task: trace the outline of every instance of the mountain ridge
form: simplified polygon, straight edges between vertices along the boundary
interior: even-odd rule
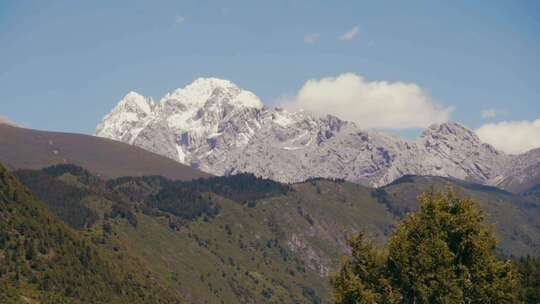
[[[162,175],[172,179],[190,180],[191,179],[210,176],[162,156],[152,153],[140,148],[109,139],[80,134],[42,131],[15,127],[0,123],[0,162],[4,163],[11,169],[39,169],[52,165],[70,163],[83,166],[98,175],[107,178],[126,176],[155,175]]]
[[[444,176],[467,180],[495,186],[516,176],[523,175],[522,170],[514,168],[516,163],[533,163],[540,158],[537,154],[508,155],[481,141],[473,131],[455,122],[436,124],[429,127],[415,140],[406,140],[383,132],[362,130],[353,122],[345,121],[331,115],[315,116],[304,111],[290,112],[284,109],[267,107],[251,92],[243,90],[229,81],[212,78],[200,78],[184,88],[168,93],[157,103],[150,114],[138,116],[122,105],[125,97],[97,127],[95,135],[128,143],[170,158],[187,165],[215,175],[224,175],[247,172],[282,182],[298,182],[314,177],[339,178],[372,186],[383,186],[406,174]],[[517,191],[519,187],[510,182],[501,184],[511,191]],[[240,96],[249,96],[249,102],[238,102]],[[126,122],[125,116],[137,117]]]

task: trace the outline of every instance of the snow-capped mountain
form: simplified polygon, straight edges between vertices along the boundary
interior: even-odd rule
[[[266,107],[254,93],[241,89],[230,81],[213,78],[199,78],[190,85],[167,94],[158,102],[134,92],[128,93],[97,127],[96,135],[129,143],[168,157],[215,175],[225,175],[240,172],[251,172],[257,175],[284,182],[297,182],[312,177],[339,178],[376,186],[384,185],[406,174],[446,176],[489,184],[496,184],[504,179],[516,157],[507,155],[480,141],[474,132],[456,123],[445,123],[429,127],[414,141],[405,140],[389,134],[361,129],[353,123],[341,120],[333,116],[318,117],[302,111],[290,112],[283,109]]]

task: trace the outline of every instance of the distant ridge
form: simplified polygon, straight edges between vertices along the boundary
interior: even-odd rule
[[[0,162],[4,163],[11,169],[39,169],[56,164],[67,163],[75,164],[86,168],[95,174],[105,178],[113,178],[123,176],[160,175],[171,179],[182,180],[189,180],[204,177],[209,177],[210,175],[196,170],[170,159],[124,143],[107,139],[87,135],[67,133],[41,131],[16,127],[0,123]]]
[[[95,135],[124,142],[170,158],[184,164],[215,175],[227,175],[244,172],[286,183],[300,182],[313,177],[335,178],[377,187],[386,185],[405,175],[435,176],[450,177],[503,188],[517,194],[539,182],[540,149],[519,155],[508,155],[483,142],[474,131],[456,122],[449,122],[431,125],[414,140],[408,140],[382,132],[362,129],[353,122],[345,121],[333,116],[316,116],[304,111],[289,111],[265,106],[254,93],[244,90],[228,80],[212,78],[199,78],[191,84],[167,94],[157,101],[134,92],[128,93],[97,127]]]

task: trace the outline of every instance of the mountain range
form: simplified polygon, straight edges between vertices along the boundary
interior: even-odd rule
[[[272,108],[265,106],[255,94],[240,88],[230,81],[213,78],[199,78],[186,87],[169,92],[157,102],[135,92],[129,92],[97,127],[95,135],[131,144],[167,157],[194,168],[215,175],[228,175],[244,172],[286,183],[300,182],[313,177],[336,178],[371,186],[384,186],[405,175],[437,176],[454,178],[503,188],[517,193],[539,182],[540,148],[520,155],[508,155],[481,141],[473,131],[457,123],[452,122],[433,125],[428,128],[415,140],[406,140],[384,132],[363,130],[355,124],[330,115],[318,116],[302,111],[288,111],[280,107]]]
[[[345,238],[352,233],[365,230],[378,246],[384,245],[397,224],[408,214],[418,209],[417,195],[429,189],[441,190],[450,186],[460,195],[472,198],[483,211],[498,240],[496,250],[501,257],[537,256],[540,251],[540,148],[518,155],[507,155],[480,141],[474,132],[455,122],[430,126],[414,142],[381,132],[361,130],[353,123],[331,116],[320,117],[302,111],[294,112],[264,106],[259,98],[228,81],[216,79],[199,79],[187,87],[167,94],[159,103],[133,92],[129,93],[98,127],[97,136],[33,130],[0,123],[0,164],[0,178],[0,302],[19,303],[331,303],[330,275],[338,269],[340,256],[349,253]]]
[[[501,180],[521,191],[513,193],[494,187],[447,177],[403,175],[385,186],[374,188],[338,179],[313,178],[299,183],[285,184],[247,174],[230,174],[214,177],[170,159],[122,142],[86,135],[39,131],[0,125],[0,162],[5,162],[11,173],[0,167],[0,257],[5,263],[0,263],[0,302],[15,303],[185,303],[329,303],[331,299],[329,276],[338,269],[339,257],[347,253],[346,235],[362,230],[366,230],[378,245],[383,245],[401,218],[418,208],[417,195],[431,187],[442,189],[451,185],[461,195],[471,197],[485,213],[487,222],[491,223],[498,240],[497,251],[502,257],[536,255],[540,252],[540,185],[528,177],[526,184],[520,175]],[[537,169],[527,165],[527,155],[512,161],[523,167],[523,176],[533,176]]]

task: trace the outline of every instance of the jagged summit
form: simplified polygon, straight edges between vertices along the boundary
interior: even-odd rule
[[[463,125],[459,123],[455,122],[444,122],[446,123],[434,124],[431,125],[423,131],[419,137],[420,141],[429,142],[430,140],[441,141],[439,140],[450,141],[465,141],[472,144],[479,145],[484,145],[495,153],[499,153],[494,148],[482,142],[475,132]]]
[[[432,124],[421,133],[420,137],[425,137],[432,136],[436,134],[456,136],[469,136],[474,138],[478,138],[474,132],[463,125],[459,123],[455,122],[446,122],[444,123]]]
[[[239,115],[244,112],[262,108],[263,104],[257,96],[251,92],[243,90],[230,81],[216,78],[198,78],[191,84],[166,94],[156,105],[151,98],[145,97],[135,92],[129,92],[103,120],[96,130],[96,135],[126,142],[144,147],[152,151],[169,157],[182,162],[188,162],[189,151],[200,148],[208,139],[216,136],[219,132],[221,122],[228,117]]]
[[[141,111],[147,114],[151,114],[155,106],[154,100],[150,97],[146,97],[134,91],[129,91],[125,96],[119,103],[117,107],[120,108],[129,108],[130,111],[134,112]]]
[[[248,107],[261,108],[263,105],[259,98],[251,92],[240,89],[238,86],[230,81],[216,78],[198,78],[190,84],[181,89],[177,89],[172,92],[166,94],[160,101],[161,104],[176,104],[181,103],[187,106],[193,106],[204,107],[207,102],[214,96],[225,96],[221,101],[237,106],[243,106]]]
[[[415,140],[410,141],[381,132],[361,130],[356,124],[342,120],[334,116],[316,116],[304,111],[293,112],[278,108],[266,107],[256,95],[240,88],[230,81],[216,78],[199,78],[189,85],[166,94],[156,105],[152,100],[131,91],[97,128],[96,135],[126,142],[168,157],[201,170],[218,175],[246,172],[284,182],[297,182],[313,177],[339,178],[376,186],[385,185],[406,174],[453,177],[488,184],[495,184],[503,180],[513,158],[482,142],[473,131],[458,123],[450,122],[430,126]]]
[[[483,143],[475,132],[461,124],[456,122],[445,122],[447,123],[434,124],[430,126],[425,130],[422,133],[417,140],[417,142],[429,149],[430,148],[434,148],[441,147],[442,143],[451,148],[461,145],[462,147],[465,146],[470,150],[483,150],[476,154],[493,155],[499,155],[504,154],[497,150],[492,146],[486,143]]]

